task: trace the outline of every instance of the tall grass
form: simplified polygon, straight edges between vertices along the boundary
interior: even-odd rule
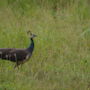
[[[38,35],[38,37],[34,39],[35,43],[35,49],[32,58],[22,66],[19,70],[17,69],[13,69],[14,63],[6,61],[0,60],[0,90],[5,90],[3,89],[10,90],[60,90],[89,90],[90,88],[90,64],[89,66],[90,60],[90,43],[89,45],[90,39],[90,21],[89,17],[90,11],[89,1],[87,0],[5,0],[0,2],[0,48],[26,48],[29,46],[30,40],[29,42],[29,37],[27,36],[26,31],[30,29],[32,32]]]

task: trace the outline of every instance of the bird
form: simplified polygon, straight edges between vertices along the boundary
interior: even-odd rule
[[[0,59],[3,60],[7,60],[13,62],[17,63],[15,64],[14,68],[19,67],[19,65],[20,65],[24,63],[29,60],[32,55],[32,54],[34,50],[34,37],[38,36],[36,35],[31,33],[31,31],[26,32],[29,33],[31,37],[30,36],[31,44],[30,43],[29,47],[21,49],[19,48],[0,48]]]

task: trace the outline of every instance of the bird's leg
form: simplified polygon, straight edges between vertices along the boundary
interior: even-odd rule
[[[17,66],[15,63],[14,70]]]
[[[0,52],[0,60],[2,57],[2,52]]]
[[[25,63],[23,62],[19,63],[21,64],[21,69],[22,67],[22,65]]]
[[[17,62],[14,67],[14,69],[17,68],[19,69],[19,64]]]
[[[14,69],[17,67],[19,70],[19,63],[17,59],[16,53],[14,54],[16,61],[16,66],[15,64]]]

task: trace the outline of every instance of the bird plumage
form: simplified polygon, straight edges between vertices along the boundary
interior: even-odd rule
[[[31,43],[29,47],[25,49],[21,49],[11,48],[0,48],[0,59],[4,60],[8,60],[13,62],[17,62],[16,63],[15,67],[20,66],[18,65],[22,64],[28,60],[29,60],[29,59],[31,56],[34,49],[34,41],[33,40],[34,36],[33,36],[29,39],[31,39]]]

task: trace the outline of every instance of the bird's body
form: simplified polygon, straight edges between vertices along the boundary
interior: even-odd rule
[[[33,37],[31,37],[31,43],[29,47],[25,49],[21,49],[11,48],[0,48],[0,59],[4,60],[8,60],[13,62],[17,62],[16,63],[15,67],[20,66],[18,65],[22,64],[28,60],[29,60],[29,59],[31,56],[34,49],[34,44]]]
[[[12,48],[6,49],[8,48],[2,48],[4,49],[0,49],[0,58],[5,60],[9,60],[13,62],[17,62],[15,61],[17,60],[21,61],[19,60],[23,61],[23,60],[27,58],[25,57],[29,54],[32,54],[30,52],[25,49],[16,49]]]

